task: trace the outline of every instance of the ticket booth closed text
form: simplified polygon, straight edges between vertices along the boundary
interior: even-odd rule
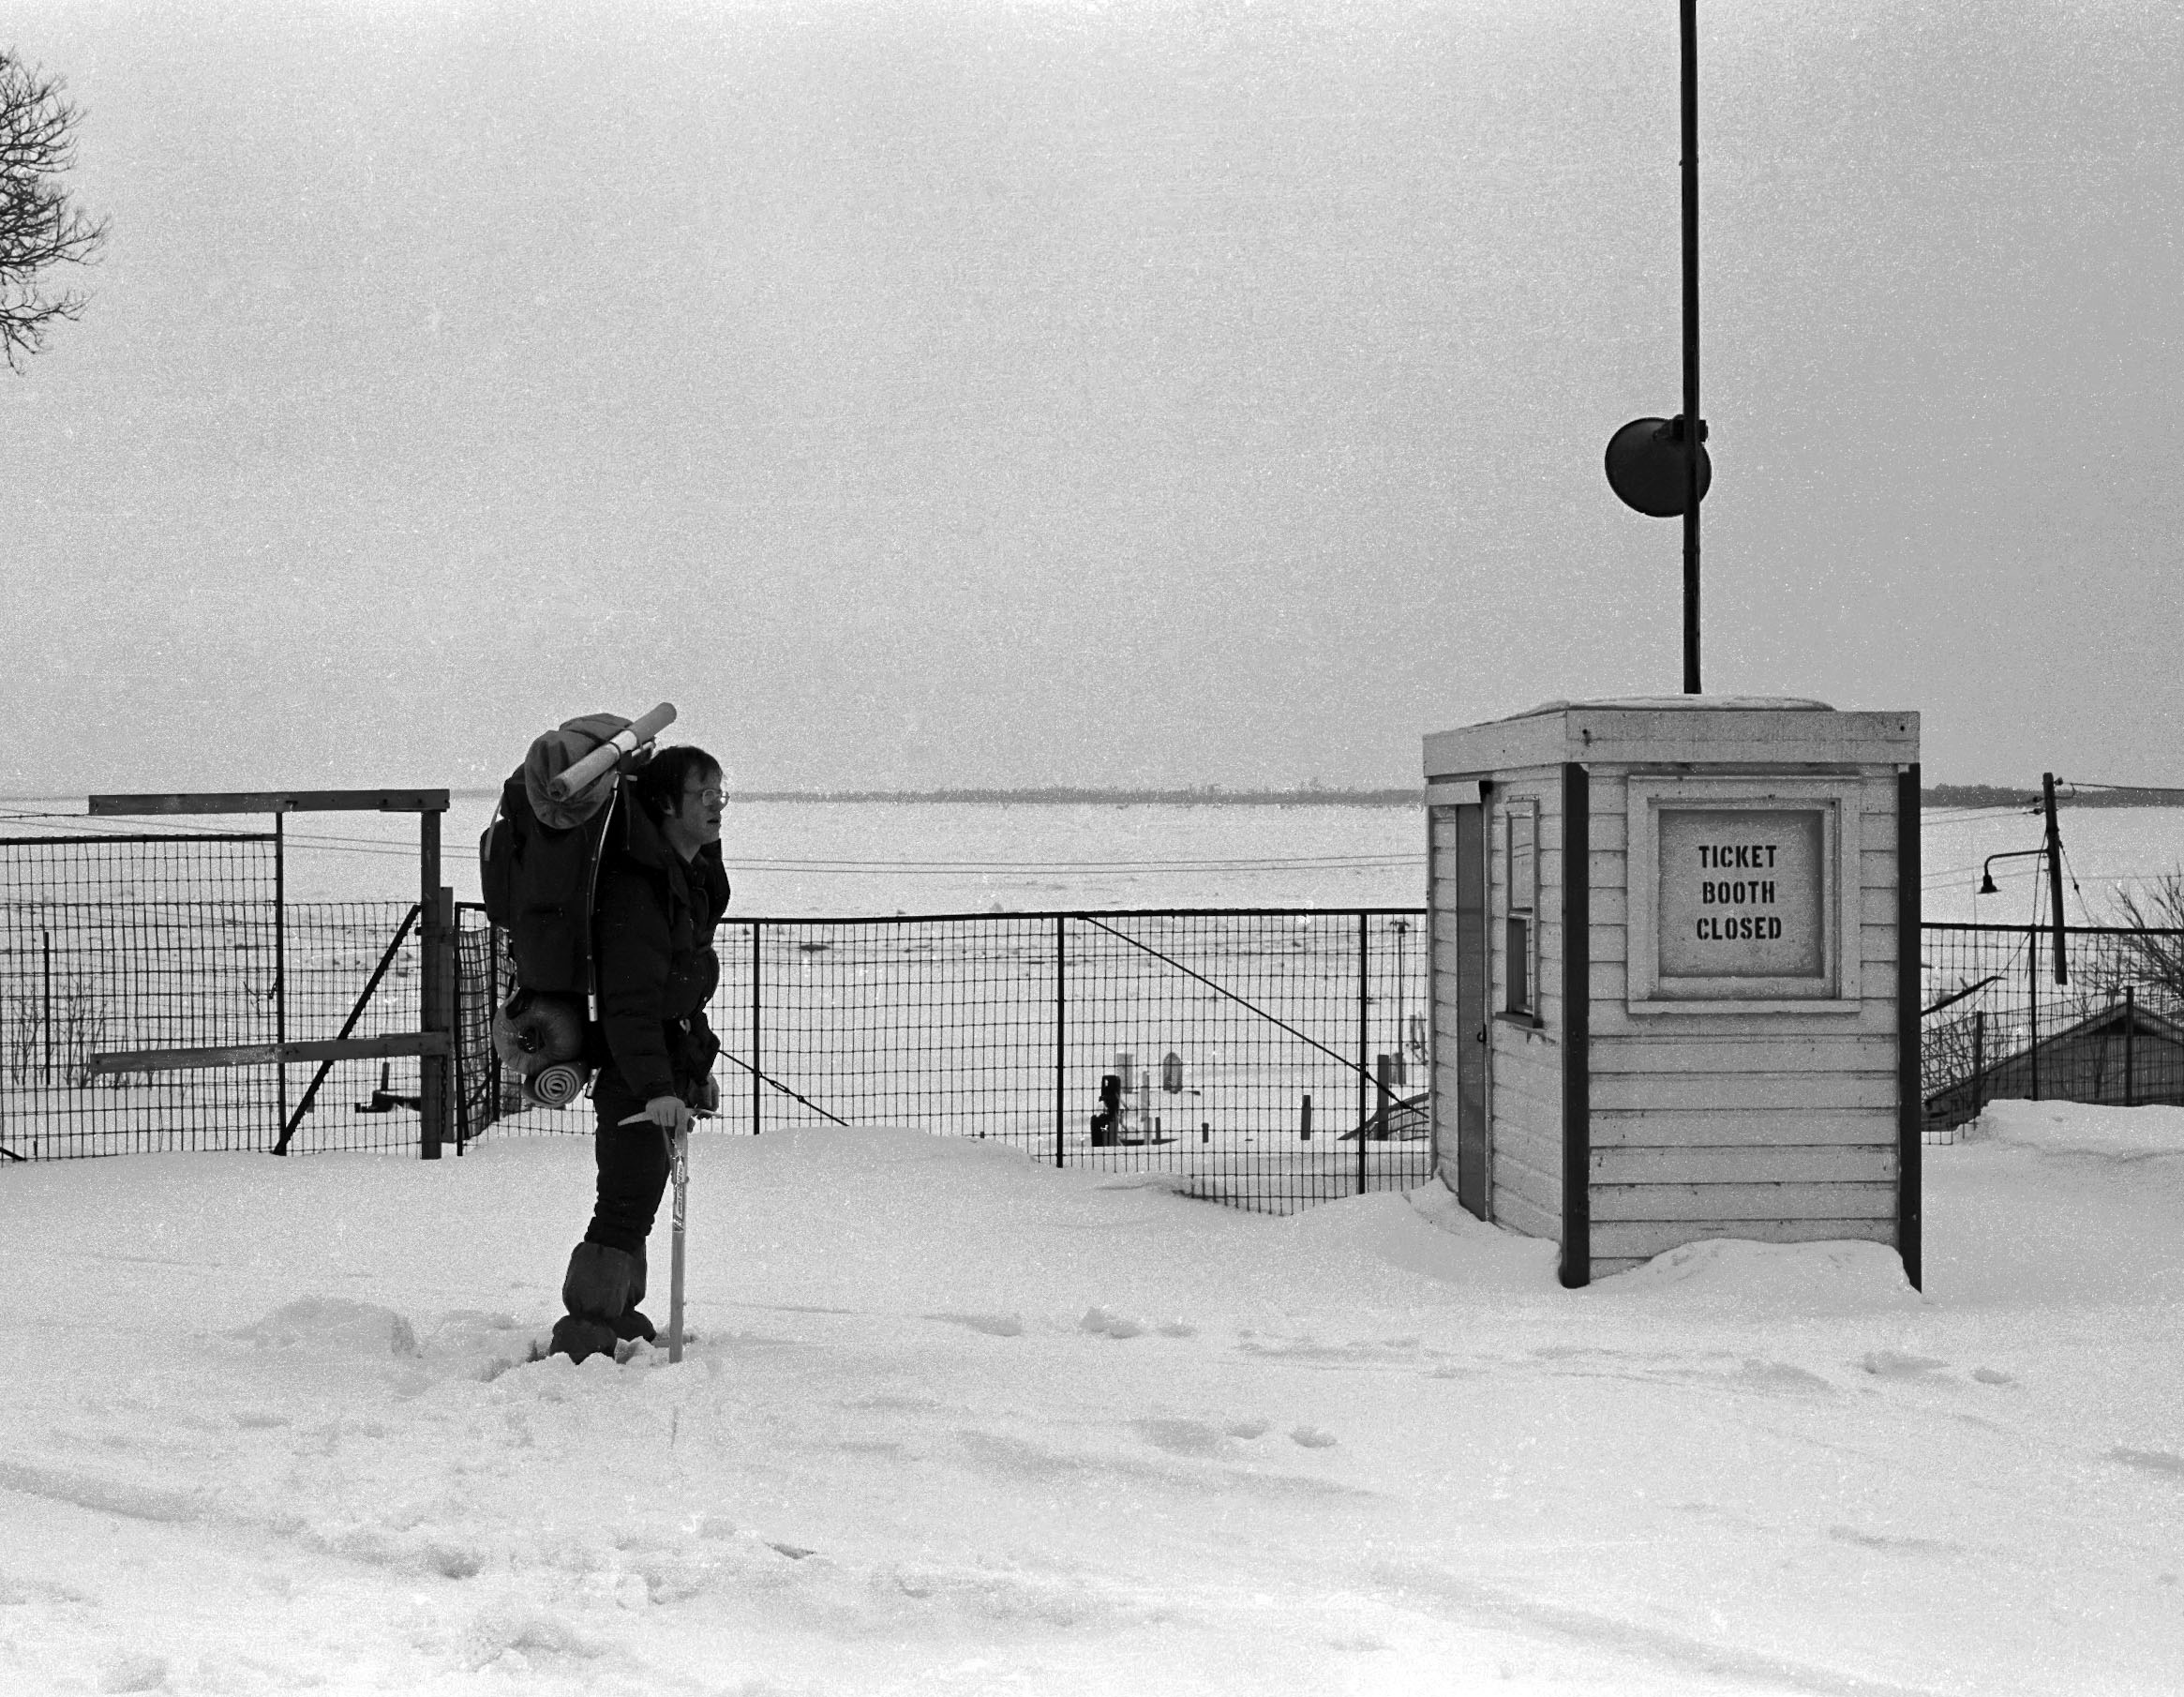
[[[1895,1245],[1914,1284],[1919,1280],[1919,726],[1915,713],[1840,713],[1817,702],[1773,698],[1675,697],[1549,704],[1512,718],[1428,735],[1425,742],[1432,947],[1432,1136],[1436,1168],[1474,1215],[1560,1243],[1562,1283],[1578,1286],[1700,1238],[1742,1238],[1779,1243],[1853,1238]]]

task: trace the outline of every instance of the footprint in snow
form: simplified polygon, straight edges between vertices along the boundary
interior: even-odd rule
[[[2142,1470],[2184,1479],[2184,1457],[2166,1451],[2135,1449],[2117,1445],[2107,1453],[2107,1459]]]
[[[923,1315],[926,1320],[960,1326],[985,1335],[1005,1338],[1024,1336],[1025,1325],[1021,1318],[1013,1314],[1004,1315],[943,1312]]]
[[[157,1690],[166,1684],[169,1665],[165,1659],[149,1654],[127,1653],[108,1661],[100,1672],[97,1689],[103,1693],[132,1693]]]
[[[1145,1323],[1096,1306],[1087,1310],[1079,1323],[1079,1330],[1097,1335],[1103,1335],[1119,1340],[1144,1335],[1148,1329]],[[1151,1329],[1163,1337],[1181,1339],[1192,1338],[1198,1335],[1196,1328],[1178,1320],[1164,1323]]]
[[[1338,1441],[1334,1434],[1310,1425],[1299,1425],[1292,1430],[1289,1435],[1297,1445],[1309,1449],[1321,1449],[1334,1447]]]
[[[1877,1377],[1895,1379],[1921,1378],[1946,1369],[1948,1361],[1891,1349],[1867,1353],[1861,1364],[1864,1372]]]

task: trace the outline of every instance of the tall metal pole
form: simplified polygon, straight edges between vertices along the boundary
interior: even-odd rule
[[[286,1044],[285,902],[285,813],[277,810],[274,816],[275,834],[275,913],[274,918],[275,1040],[277,1047]],[[277,1067],[277,1116],[282,1140],[286,1139],[288,1117],[288,1079],[285,1061]]]
[[[1696,0],[1680,0],[1682,63],[1682,174],[1683,329],[1683,446],[1685,470],[1683,592],[1683,692],[1700,694],[1700,645],[1699,382],[1698,77]]]
[[[751,924],[752,977],[751,995],[751,1090],[754,1136],[761,1134],[763,1104],[761,964],[761,923],[754,921]]]
[[[443,956],[443,919],[441,893],[441,847],[440,812],[427,807],[419,811],[420,833],[419,986],[422,1032],[452,1034]],[[448,1112],[449,1056],[426,1054],[419,1060],[421,1160],[441,1160]]]
[[[1055,986],[1055,1163],[1057,1168],[1064,1165],[1066,1159],[1065,1128],[1067,1107],[1066,1091],[1066,917],[1056,914],[1055,922],[1055,941],[1056,953]]]
[[[2045,773],[2042,779],[2045,823],[2045,851],[2050,890],[2055,955],[2055,979],[2058,985],[2068,985],[2067,950],[2060,857],[2059,829],[2057,817],[2056,778],[2052,773]]]

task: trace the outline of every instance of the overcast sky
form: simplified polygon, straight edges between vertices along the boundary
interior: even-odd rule
[[[1614,428],[1681,404],[1674,0],[557,5],[117,4],[9,8],[15,48],[67,79],[84,113],[77,188],[113,230],[87,315],[1,392],[0,557],[7,648],[0,790],[482,783],[512,765],[533,730],[576,712],[670,700],[746,788],[1414,780],[1422,733],[1567,697],[1678,689],[1681,526],[1622,508],[1600,471]],[[1922,711],[1929,780],[2183,782],[2184,7],[2152,0],[1702,0],[1708,688]]]

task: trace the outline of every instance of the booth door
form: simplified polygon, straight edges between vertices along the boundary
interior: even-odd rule
[[[1481,1219],[1488,1218],[1487,1091],[1488,970],[1486,900],[1485,807],[1476,802],[1433,807],[1431,816],[1436,1067],[1435,1090],[1444,1136],[1453,1119],[1455,1163],[1454,1188],[1460,1205]]]

